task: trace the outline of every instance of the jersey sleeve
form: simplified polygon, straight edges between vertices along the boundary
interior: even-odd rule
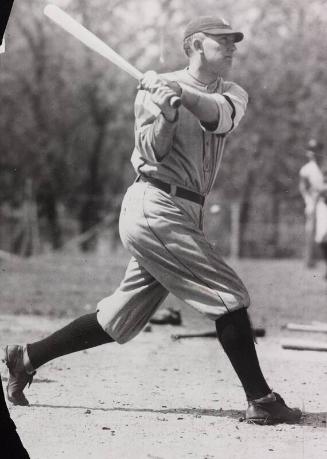
[[[159,109],[151,100],[150,93],[142,90],[140,90],[136,96],[135,105],[135,146],[141,156],[149,163],[156,163],[162,161],[165,156],[170,152],[172,144],[173,135],[176,128],[176,121],[172,122],[167,121],[162,114]]]
[[[238,126],[246,111],[248,100],[248,95],[246,91],[238,85],[234,83],[228,83],[225,88],[222,94],[217,93],[212,95],[217,103],[219,111],[219,118],[218,123],[216,123],[215,129],[211,129],[206,124],[200,123],[203,129],[210,131],[214,134],[227,134],[233,131]]]

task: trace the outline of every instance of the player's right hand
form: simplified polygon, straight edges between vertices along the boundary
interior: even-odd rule
[[[154,103],[159,107],[164,117],[169,121],[173,121],[176,117],[176,109],[172,107],[170,102],[172,97],[177,95],[172,89],[167,86],[162,84],[155,89],[151,94],[151,98]]]

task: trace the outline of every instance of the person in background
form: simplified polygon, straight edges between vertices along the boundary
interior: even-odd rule
[[[324,261],[325,267],[325,272],[324,276],[327,281],[327,158],[324,158],[321,168],[323,176],[324,182],[322,187],[321,187],[319,195],[316,206],[316,222],[315,241],[320,247],[321,253]]]
[[[1,451],[1,459],[29,459],[29,455],[24,447],[18,434],[14,423],[10,416],[10,414],[6,404],[3,391],[2,384],[0,384],[0,411],[1,433],[2,442]],[[0,380],[1,383],[1,377]]]
[[[6,459],[28,459],[29,455],[23,445],[18,434],[14,423],[10,416],[5,400],[0,376],[0,413],[1,437],[2,441],[1,448],[1,458]],[[2,46],[4,34],[10,15],[13,3],[13,0],[1,0],[0,17],[0,46]]]
[[[14,0],[1,0],[0,19],[0,46],[1,46],[3,42],[4,34],[10,15],[13,3]]]
[[[306,151],[307,163],[299,170],[299,189],[304,201],[305,207],[305,230],[306,236],[305,259],[307,267],[313,267],[315,264],[314,248],[316,243],[321,247],[322,253],[327,265],[327,206],[326,202],[327,190],[327,180],[325,180],[321,165],[324,159],[323,144],[314,139],[310,139],[307,145]]]

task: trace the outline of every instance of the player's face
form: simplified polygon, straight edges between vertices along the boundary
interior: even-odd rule
[[[215,35],[205,34],[205,37],[202,43],[205,60],[209,71],[223,73],[229,70],[232,64],[233,55],[236,50],[235,42],[233,35],[221,35],[217,36]]]

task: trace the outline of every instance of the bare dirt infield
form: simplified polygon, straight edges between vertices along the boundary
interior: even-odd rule
[[[288,403],[299,405],[306,413],[301,424],[295,426],[283,425],[264,427],[250,425],[239,421],[246,406],[240,385],[215,339],[196,339],[172,343],[169,335],[177,328],[156,326],[151,333],[143,333],[131,343],[121,346],[114,344],[56,360],[39,371],[27,392],[31,407],[11,407],[11,414],[33,459],[56,458],[221,458],[323,458],[327,456],[326,416],[327,398],[326,394],[327,356],[323,353],[280,351],[279,339],[267,338],[259,340],[258,351],[265,372],[274,388],[287,396]],[[48,331],[61,325],[63,321],[20,317],[17,324],[36,337],[42,329]],[[16,327],[17,338],[23,338],[26,333],[19,333]],[[3,317],[2,326],[7,321]]]
[[[255,325],[265,325],[268,336],[258,339],[257,349],[263,370],[271,386],[283,396],[290,405],[297,405],[306,412],[299,425],[254,426],[241,422],[246,404],[240,384],[215,338],[192,339],[175,342],[170,339],[171,333],[212,329],[212,323],[203,320],[181,305],[184,322],[182,327],[152,326],[152,333],[143,332],[131,342],[123,346],[111,344],[55,360],[38,371],[33,383],[26,393],[31,403],[30,407],[10,407],[11,413],[32,459],[75,458],[113,459],[138,458],[174,459],[191,458],[244,458],[259,459],[327,458],[326,422],[327,418],[327,352],[287,351],[280,348],[280,340],[287,336],[326,340],[326,335],[291,334],[279,326],[289,320],[305,323],[311,320],[326,320],[326,286],[321,277],[321,266],[312,271],[303,271],[300,262],[282,262],[246,261],[239,263],[238,270],[249,286],[254,300],[252,316]],[[59,318],[49,309],[53,317],[32,314],[10,315],[10,303],[15,313],[24,298],[31,302],[49,304],[50,289],[68,292],[70,287],[78,298],[68,315],[76,316],[89,309],[88,302],[81,303],[81,296],[76,293],[79,287],[67,270],[60,275],[60,267],[48,282],[39,282],[34,286],[33,269],[6,265],[2,281],[7,278],[10,283],[1,284],[0,298],[3,313],[0,317],[1,344],[37,340],[66,323],[70,317]],[[81,275],[80,280],[87,289],[98,276],[97,290],[101,290],[101,277],[89,260],[88,269],[89,277]],[[2,366],[3,385],[8,375]],[[63,315],[59,306],[57,316]],[[40,275],[46,277],[45,268]]]

